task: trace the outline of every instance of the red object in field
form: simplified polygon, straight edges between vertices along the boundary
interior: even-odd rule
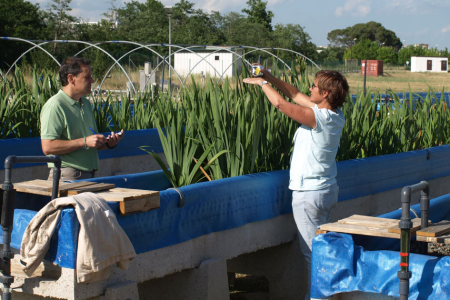
[[[361,75],[365,76],[364,75],[364,70],[366,62],[367,64],[366,70],[367,72],[367,76],[377,77],[383,75],[383,61],[379,60],[361,60]]]

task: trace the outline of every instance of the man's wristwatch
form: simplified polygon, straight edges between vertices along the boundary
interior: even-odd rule
[[[108,149],[114,149],[117,145],[117,144],[111,147],[111,145],[110,147],[107,141],[106,144],[106,145]]]
[[[261,89],[264,84],[268,84],[268,81],[265,80],[260,83],[260,84]]]

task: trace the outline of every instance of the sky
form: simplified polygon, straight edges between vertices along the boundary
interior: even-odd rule
[[[442,50],[446,47],[450,49],[450,19],[447,15],[450,11],[450,0],[318,0],[314,1],[308,0],[268,0],[267,9],[275,13],[271,24],[300,24],[309,35],[312,42],[318,46],[328,46],[327,33],[335,29],[343,29],[356,24],[372,21],[380,23],[387,29],[394,31],[397,36],[406,45],[423,43],[435,48]],[[70,5],[72,9],[71,14],[86,21],[97,21],[101,19],[103,14],[111,7],[111,0],[72,0]],[[188,0],[195,4],[194,9],[201,9],[206,12],[217,11],[223,14],[233,11],[244,14],[240,11],[247,7],[246,0]],[[46,9],[50,0],[27,0],[33,3],[38,3],[41,9]],[[173,6],[180,1],[172,0],[159,0],[166,6]],[[125,2],[132,2],[127,0],[115,0],[115,6],[122,7]],[[146,0],[136,0],[141,3]],[[147,41],[151,42],[162,42],[160,41]]]

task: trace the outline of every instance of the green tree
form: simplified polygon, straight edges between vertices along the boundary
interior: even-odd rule
[[[393,64],[397,64],[398,59],[397,55],[397,51],[392,47],[380,47],[378,50],[377,56],[377,60],[381,60],[385,63]]]
[[[379,44],[377,42],[373,42],[367,39],[364,39],[360,41],[355,45],[350,48],[347,49],[344,54],[344,59],[374,60],[377,59],[378,52],[380,48]]]
[[[341,46],[350,47],[353,43],[355,38],[358,40],[367,39],[374,42],[377,42],[385,46],[392,47],[396,49],[401,48],[402,44],[400,40],[393,31],[389,30],[384,27],[379,23],[371,21],[372,22],[356,24],[350,27],[343,29],[337,29],[332,31],[328,33],[327,38],[332,46]]]
[[[226,39],[226,45],[232,45],[261,46],[265,46],[269,45],[270,39],[270,31],[263,24],[257,23],[250,23],[245,16],[235,12],[230,12],[224,16],[223,23],[222,31]]]
[[[165,13],[163,4],[156,0],[147,0],[144,4],[137,1],[126,2],[123,8],[117,9],[117,19],[120,25],[119,24],[117,35],[121,39],[139,42],[158,43],[167,43],[168,39],[169,21]]]
[[[224,35],[216,23],[220,16],[213,12],[211,16],[207,14],[200,9],[194,9],[195,4],[185,0],[182,0],[175,5],[174,12],[172,18],[172,42],[180,44],[202,44],[217,45],[222,44],[226,41]]]
[[[42,32],[45,27],[38,4],[35,5],[27,1],[19,0],[0,0],[0,36],[5,37],[14,37],[26,39],[40,39],[44,37]],[[0,40],[0,68],[4,69],[13,64],[20,54],[30,48],[29,44],[21,42]]]
[[[242,9],[242,12],[248,14],[247,19],[249,23],[261,24],[265,27],[270,31],[272,31],[272,27],[271,23],[274,16],[273,11],[267,11],[266,7],[268,2],[262,2],[262,0],[249,0],[246,2],[249,8]]]
[[[419,46],[409,45],[411,46],[405,47],[403,48],[398,51],[398,64],[401,65],[405,65],[407,61],[411,62],[411,56],[425,56],[427,51],[425,47]]]
[[[72,10],[70,6],[71,0],[51,0],[51,3],[46,11],[44,16],[46,23],[48,27],[54,34],[53,36],[54,40],[65,39],[63,38],[69,36],[73,21],[74,23],[78,19],[68,14]],[[53,43],[53,53],[56,53],[57,47],[57,43]]]
[[[344,59],[345,48],[341,47],[329,47],[324,49],[320,49],[320,52],[318,52],[317,60],[320,61],[340,61]]]
[[[315,59],[317,55],[316,46],[311,42],[311,38],[308,33],[305,32],[304,28],[297,24],[285,24],[287,25],[280,24],[276,24],[274,30],[271,35],[272,39],[271,46],[274,47],[287,49],[295,51],[300,53],[312,59]],[[292,59],[295,57],[295,54],[286,52],[283,52],[284,56],[288,57]]]

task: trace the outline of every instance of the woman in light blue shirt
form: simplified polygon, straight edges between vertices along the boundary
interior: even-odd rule
[[[337,203],[339,187],[336,182],[336,156],[345,119],[341,108],[347,98],[349,87],[347,81],[343,75],[335,71],[320,71],[316,74],[314,82],[310,88],[311,96],[306,95],[290,84],[275,77],[266,70],[262,70],[263,76],[255,78],[247,78],[242,81],[249,84],[260,85],[269,100],[279,111],[301,124],[294,137],[294,147],[291,159],[289,189],[293,190],[293,198],[292,202],[294,218],[299,232],[301,250],[306,259],[308,272],[308,291],[305,299],[309,299],[309,289],[310,281],[312,241],[319,226],[327,222],[332,208]],[[291,99],[296,103],[289,102],[270,85],[271,84],[287,97]]]

